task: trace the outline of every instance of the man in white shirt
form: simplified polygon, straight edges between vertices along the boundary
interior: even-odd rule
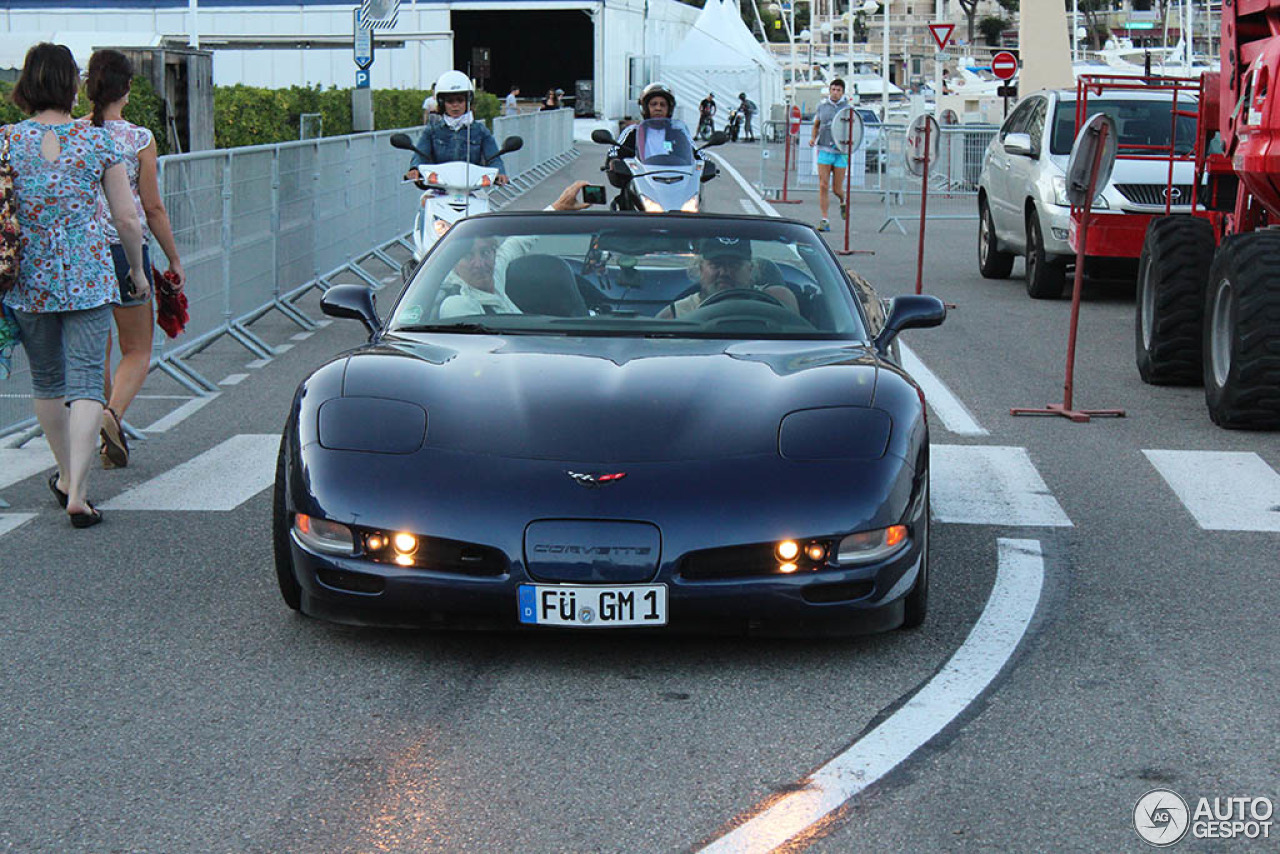
[[[505,99],[504,116],[513,116],[518,114],[518,109],[517,98],[521,91],[518,86],[513,85]]]
[[[447,288],[457,288],[458,292],[446,298],[440,306],[439,317],[445,319],[473,315],[520,313],[515,304],[496,288],[494,274],[495,259],[499,242],[494,238],[480,238],[474,242],[469,253],[458,261],[452,270],[446,276],[443,284]]]
[[[437,106],[437,100],[433,94],[429,94],[423,103],[423,124],[426,125],[439,120],[439,116]]]

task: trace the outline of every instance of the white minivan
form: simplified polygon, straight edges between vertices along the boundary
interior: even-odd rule
[[[1075,134],[1077,92],[1073,90],[1044,90],[1025,97],[1010,114],[986,150],[979,179],[979,213],[978,256],[980,272],[985,278],[1008,278],[1017,254],[1026,256],[1028,294],[1034,298],[1058,298],[1063,292],[1067,270],[1076,258],[1069,244],[1070,208],[1066,193],[1065,173]],[[1173,92],[1153,88],[1144,90],[1114,90],[1087,97],[1087,113],[1105,112],[1117,122],[1119,154],[1142,154],[1148,159],[1117,158],[1110,180],[1094,200],[1089,246],[1104,245],[1101,254],[1089,256],[1088,272],[1136,274],[1145,222],[1152,216],[1165,214],[1167,193],[1173,213],[1189,213],[1194,181],[1194,162],[1176,159],[1170,187],[1168,151],[1172,134],[1174,154],[1189,155],[1194,151],[1196,119],[1183,113],[1195,114],[1197,103],[1184,91],[1178,95],[1175,121]],[[1110,223],[1118,239],[1095,241],[1094,228],[1102,229],[1104,238]]]

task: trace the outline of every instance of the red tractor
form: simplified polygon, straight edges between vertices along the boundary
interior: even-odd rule
[[[1137,366],[1144,381],[1154,384],[1191,385],[1203,382],[1210,416],[1215,423],[1227,428],[1280,429],[1280,100],[1269,98],[1271,88],[1280,84],[1280,0],[1227,0],[1222,7],[1222,72],[1202,75],[1198,107],[1195,190],[1192,214],[1158,217],[1148,227],[1140,259],[1135,329]]]

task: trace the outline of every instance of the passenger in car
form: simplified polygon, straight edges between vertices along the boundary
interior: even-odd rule
[[[495,288],[494,269],[495,259],[498,249],[498,241],[494,238],[482,238],[475,240],[469,252],[459,260],[445,278],[443,284],[446,289],[455,289],[459,291],[447,297],[440,306],[439,319],[445,319],[470,315],[519,313],[518,307],[504,294]]]
[[[754,280],[751,244],[746,238],[704,238],[699,245],[699,258],[696,269],[699,283],[699,291],[672,303],[656,316],[663,319],[680,318],[697,310],[708,297],[717,292],[733,289],[758,288],[793,311],[798,311],[797,301],[790,289],[781,285],[760,286]]]

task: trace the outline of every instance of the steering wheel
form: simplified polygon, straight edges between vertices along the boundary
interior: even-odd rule
[[[785,309],[786,307],[780,300],[765,291],[754,288],[731,288],[715,292],[706,298],[699,304],[699,309],[730,300],[737,300],[735,299],[758,301]]]

